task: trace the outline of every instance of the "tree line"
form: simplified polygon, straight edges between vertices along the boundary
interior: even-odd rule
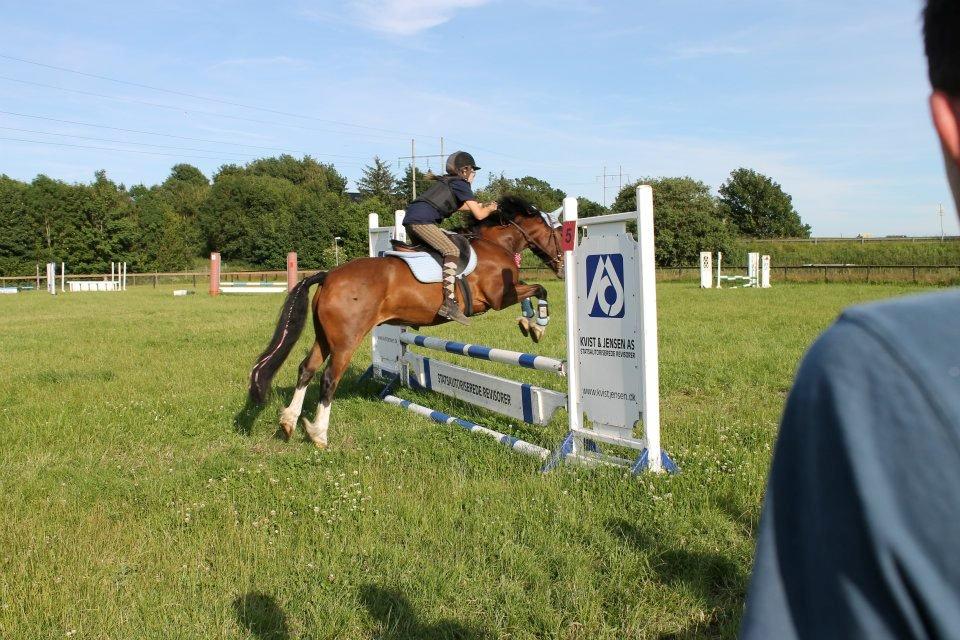
[[[98,171],[90,184],[70,184],[41,174],[28,184],[0,174],[0,275],[29,275],[39,263],[64,261],[72,273],[106,272],[111,261],[126,261],[133,272],[190,270],[203,262],[211,251],[218,251],[230,266],[260,269],[284,269],[286,252],[296,250],[303,269],[324,269],[334,266],[334,238],[340,238],[340,254],[351,258],[367,254],[367,213],[390,215],[412,199],[411,177],[416,176],[418,193],[429,187],[431,176],[409,166],[402,177],[395,176],[388,165],[376,156],[364,170],[355,195],[346,191],[348,180],[331,164],[285,155],[255,160],[244,165],[222,165],[210,179],[191,164],[176,164],[161,185],[126,187],[109,179],[105,171]],[[622,188],[609,210],[590,199],[579,198],[579,215],[584,216],[635,209],[635,184],[651,184],[654,188],[658,263],[665,265],[695,264],[699,250],[726,250],[737,237],[809,237],[810,227],[802,223],[789,196],[771,179],[750,169],[736,169],[714,197],[708,184],[686,177],[643,178]],[[511,178],[491,174],[486,185],[476,193],[483,202],[509,194],[524,197],[543,211],[560,208],[565,193],[536,177]],[[456,215],[448,226],[460,221]]]

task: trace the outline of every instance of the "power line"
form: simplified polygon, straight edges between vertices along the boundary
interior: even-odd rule
[[[137,104],[184,113],[188,115],[193,114],[203,115],[246,122],[299,129],[319,133],[354,136],[363,136],[371,138],[394,140],[400,136],[386,136],[379,134],[318,129],[300,125],[245,117],[198,109],[187,108],[147,101],[133,98],[113,96],[99,93],[24,80],[0,75],[1,80],[76,94],[117,101]]]
[[[405,139],[411,137],[437,137],[433,134],[424,134],[370,126],[346,121],[327,119],[207,96],[135,82],[58,66],[0,53],[0,59],[4,59],[81,76],[204,101],[274,114],[349,127],[398,135]],[[474,149],[534,166],[553,167],[587,167],[592,165],[585,164],[563,163],[536,161],[499,152],[491,149],[461,141],[451,140],[465,148]],[[156,105],[148,102],[152,106],[160,106],[164,108],[175,108],[168,105]],[[238,116],[222,116],[244,120]],[[112,96],[101,96],[111,99],[117,99]],[[248,120],[252,122],[263,123],[264,121]],[[335,132],[343,135],[348,132]],[[267,122],[267,124],[279,124],[272,122]],[[297,125],[283,125],[293,127]]]
[[[425,135],[376,127],[343,121],[319,118],[318,117],[289,112],[211,97],[134,82],[57,66],[4,54],[0,54],[0,58],[78,75],[135,87],[226,105],[280,115],[351,127],[400,135],[406,138],[412,135]]]
[[[31,133],[43,135],[62,137],[119,144],[138,147],[146,147],[184,151],[194,151],[203,153],[224,154],[235,156],[244,159],[250,159],[253,153],[246,153],[232,152],[213,149],[205,149],[152,144],[143,142],[111,139],[102,138],[78,135],[19,128],[0,126],[0,130],[14,131],[24,133]],[[338,161],[337,165],[363,165],[363,163],[356,161]]]
[[[70,138],[100,142],[114,143],[165,149],[187,151],[196,151],[206,153],[219,153],[244,157],[248,157],[252,154],[246,153],[232,152],[216,150],[161,145],[139,142],[91,137],[72,134],[68,134],[10,127],[0,126],[0,130],[12,131]]]
[[[0,140],[60,147],[98,150],[107,151],[173,157],[212,160],[230,162],[234,160],[222,158],[205,156],[195,156],[179,154],[113,148],[85,145],[80,145],[67,143],[33,140],[16,138],[0,137]]]
[[[47,121],[131,133],[213,144],[219,144],[286,153],[297,155],[305,155],[362,160],[367,160],[364,157],[321,153],[312,153],[275,147],[263,146],[227,141],[204,139],[158,132],[117,127],[106,125],[54,118],[50,117],[0,110],[0,114]]]

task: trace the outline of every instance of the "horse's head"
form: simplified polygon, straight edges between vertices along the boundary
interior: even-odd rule
[[[562,279],[563,277],[563,252],[561,246],[561,230],[558,222],[520,197],[508,195],[498,200],[498,210],[488,218],[502,227],[515,229],[522,240],[520,249],[529,248]]]

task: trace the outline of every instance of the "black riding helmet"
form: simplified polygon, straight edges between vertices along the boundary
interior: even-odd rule
[[[475,165],[475,161],[472,155],[464,151],[456,151],[449,156],[446,163],[446,171],[448,175],[459,175],[459,171],[463,168],[468,167],[472,167],[475,171],[481,168]]]

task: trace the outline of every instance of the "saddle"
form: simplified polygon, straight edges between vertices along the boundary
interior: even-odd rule
[[[392,250],[383,252],[383,255],[399,258],[406,262],[417,280],[424,283],[431,283],[442,282],[442,270],[443,256],[431,247],[424,244],[410,244],[397,240],[391,240]],[[460,255],[457,266],[457,278],[461,279],[472,273],[478,261],[467,237],[448,232],[449,238],[459,249]]]

